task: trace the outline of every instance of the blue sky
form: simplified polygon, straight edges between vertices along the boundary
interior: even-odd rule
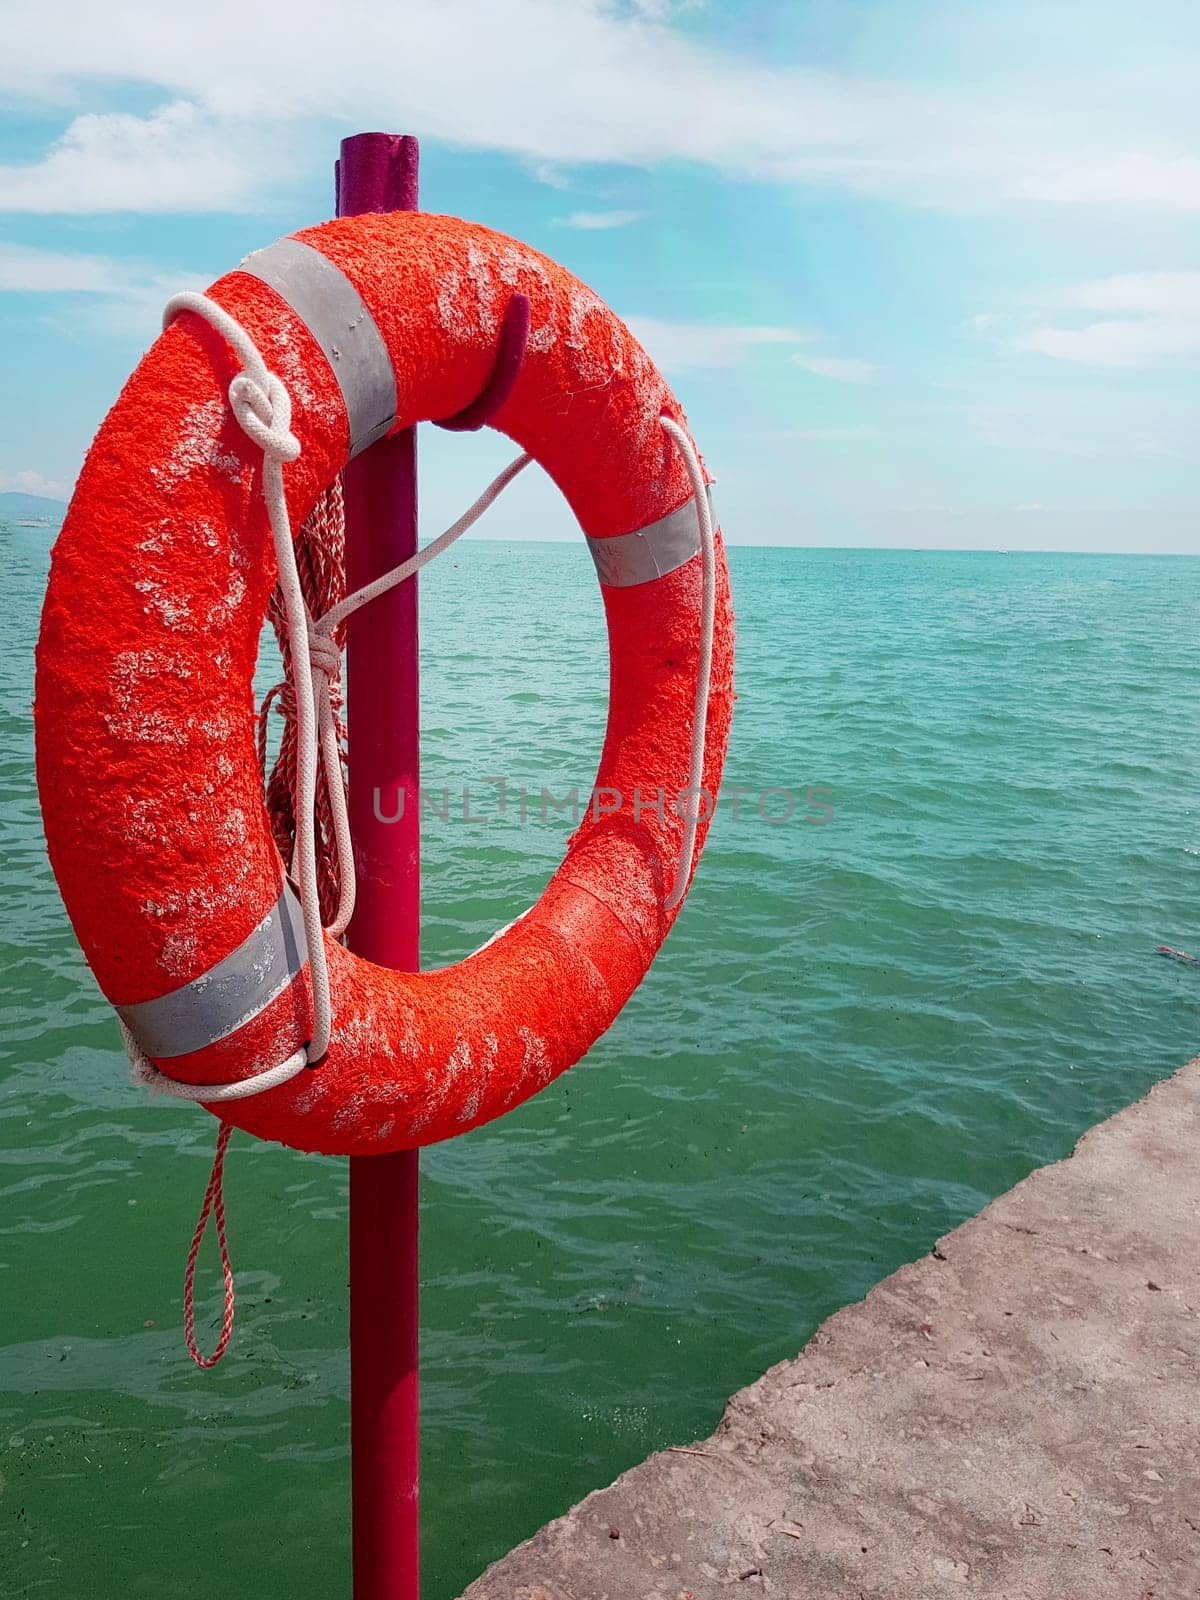
[[[1191,4],[1063,0],[799,0],[795,3],[599,3],[595,0],[409,0],[403,4],[203,4],[184,10],[138,0],[5,6],[0,82],[0,488],[66,494],[97,424],[157,328],[159,305],[175,287],[206,284],[255,247],[330,213],[331,164],[341,135],[376,126],[421,136],[423,203],[512,232],[565,262],[631,322],[678,392],[719,482],[718,503],[730,542],[1200,551],[1196,439],[1200,415],[1200,16]],[[436,533],[512,451],[503,440],[426,434],[421,468],[425,531]],[[572,521],[548,485],[526,474],[490,515],[480,534],[568,537]]]

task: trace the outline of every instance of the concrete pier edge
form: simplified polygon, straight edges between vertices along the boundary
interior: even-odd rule
[[[466,1590],[462,1600],[704,1600],[760,1594],[812,1600],[1198,1600],[1200,1587],[1200,1067],[1199,1057],[1081,1138],[1071,1157],[1039,1170],[820,1327],[802,1351],[732,1397],[713,1436],[656,1454],[592,1495],[497,1562]]]

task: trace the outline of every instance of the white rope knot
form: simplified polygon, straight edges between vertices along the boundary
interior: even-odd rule
[[[281,463],[297,460],[301,450],[300,442],[290,430],[292,404],[289,391],[277,375],[267,370],[265,389],[244,370],[236,375],[229,386],[228,397],[232,412],[243,430],[265,455]]]
[[[319,630],[319,624],[309,624],[307,639],[310,666],[313,671],[322,673],[331,685],[338,678],[341,668],[341,650],[333,639]]]

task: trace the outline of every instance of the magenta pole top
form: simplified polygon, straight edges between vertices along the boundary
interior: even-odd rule
[[[342,140],[340,158],[335,165],[336,209],[339,216],[389,211],[414,211],[418,209],[419,144],[414,136],[367,132]]]

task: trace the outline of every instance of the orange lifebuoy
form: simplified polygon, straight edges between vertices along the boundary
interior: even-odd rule
[[[659,419],[684,423],[675,397],[627,328],[587,287],[538,252],[474,224],[424,213],[354,217],[307,230],[251,257],[208,292],[248,333],[290,393],[299,455],[282,474],[289,513],[297,525],[352,455],[392,429],[461,412],[486,382],[507,301],[518,292],[530,298],[529,339],[518,379],[492,421],[542,464],[570,502],[598,564],[607,615],[611,665],[610,718],[595,784],[621,798],[617,810],[587,814],[537,906],[486,947],[453,967],[411,975],[377,968],[325,935],[333,1025],[328,1051],[315,1071],[219,1107],[222,1118],[259,1136],[326,1153],[375,1153],[432,1142],[503,1114],[579,1059],[606,1029],[647,970],[677,912],[667,904],[685,829],[677,806],[649,806],[644,798],[687,786],[700,644],[701,573],[691,481]],[[148,352],[98,432],[55,550],[38,651],[36,702],[38,779],[51,859],[74,928],[99,982],[149,1059],[181,1084],[230,1085],[290,1055],[310,1036],[312,1004],[301,931],[263,803],[254,736],[253,668],[276,567],[261,491],[261,460],[225,403],[238,366],[226,341],[196,317],[181,316]],[[716,537],[716,615],[703,761],[704,790],[717,794],[732,708],[732,611],[720,535]]]

